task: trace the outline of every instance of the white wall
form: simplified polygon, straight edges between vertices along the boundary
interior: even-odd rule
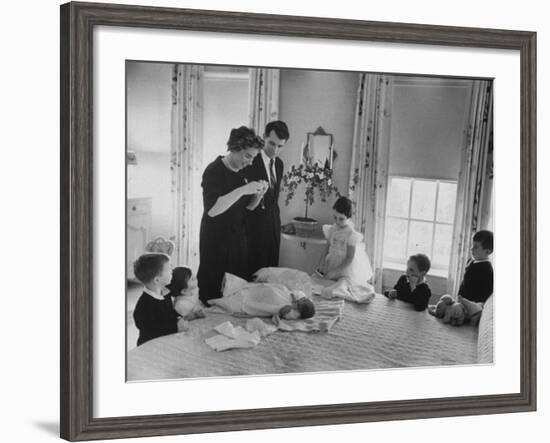
[[[171,113],[171,81],[173,64],[167,63],[135,62],[127,62],[127,123],[128,149],[136,151],[159,152],[170,153],[171,140],[170,135]]]
[[[281,73],[280,100],[280,118],[289,125],[290,137],[281,155],[286,171],[291,165],[300,163],[301,144],[305,142],[308,132],[314,132],[320,125],[328,133],[333,134],[334,148],[338,155],[334,163],[335,184],[343,193],[347,194],[353,135],[354,116],[359,74],[347,72],[325,72],[283,69]],[[304,204],[302,195],[297,192],[287,208],[284,203],[286,193],[281,193],[280,202],[282,223],[290,222],[294,216],[304,216]],[[314,204],[307,215],[324,223],[332,223],[332,205],[335,199],[334,195],[325,203],[321,202],[317,193]]]
[[[204,119],[203,128],[203,163],[205,167],[219,155],[225,155],[227,148],[227,143],[231,129],[244,125],[248,127],[248,94],[249,80],[245,78],[223,78],[224,73],[218,71],[215,77],[204,73],[203,110]]]
[[[15,211],[12,216],[3,217],[4,249],[11,252],[0,257],[2,269],[9,270],[5,283],[4,313],[20,312],[23,299],[12,294],[20,294],[21,283],[28,281],[31,252],[39,251],[39,266],[33,266],[33,279],[42,290],[27,306],[24,323],[19,315],[5,315],[1,324],[3,359],[0,379],[3,409],[10,412],[2,427],[2,439],[11,442],[58,442],[59,402],[59,263],[57,259],[59,248],[59,163],[58,154],[59,132],[58,110],[59,94],[59,1],[30,0],[26,2],[9,2],[4,7],[5,22],[1,30],[3,40],[18,43],[3,45],[3,57],[10,62],[10,68],[0,71],[3,107],[9,110],[9,123],[3,127],[3,145],[10,161],[0,162],[0,181],[4,208]],[[328,16],[355,19],[501,28],[537,31],[538,61],[538,165],[539,212],[538,217],[538,267],[541,271],[550,267],[550,230],[542,228],[550,225],[550,199],[543,197],[543,190],[550,188],[550,149],[550,136],[543,123],[550,120],[549,84],[546,80],[550,73],[550,34],[548,9],[544,2],[529,0],[509,3],[465,0],[451,8],[445,3],[426,0],[411,1],[361,2],[350,0],[311,3],[281,0],[275,3],[246,0],[160,0],[155,5],[300,15]],[[371,441],[425,443],[461,443],[465,440],[502,442],[543,441],[550,418],[550,389],[546,375],[550,369],[550,348],[543,338],[550,337],[550,302],[543,290],[544,272],[539,272],[538,329],[538,412],[527,413],[401,421],[166,437],[120,441],[155,443],[199,443],[306,442],[358,442]],[[149,0],[116,0],[126,4],[154,4]],[[456,386],[459,390],[468,381],[459,381]],[[42,215],[37,229],[36,214]],[[32,103],[32,113],[40,118],[29,118]],[[25,27],[17,17],[25,17]],[[39,67],[40,86],[36,84]],[[362,388],[346,386],[342,389]]]
[[[172,235],[171,222],[172,218],[171,199],[170,147],[171,143],[171,86],[173,65],[168,63],[127,62],[127,148],[136,152],[137,165],[127,165],[127,198],[150,197],[152,201],[152,221],[151,238],[160,237],[168,238]]]

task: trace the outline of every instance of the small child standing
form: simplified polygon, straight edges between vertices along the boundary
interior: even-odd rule
[[[363,302],[370,301],[374,293],[374,288],[368,282],[372,276],[372,270],[362,235],[354,229],[353,224],[350,219],[352,214],[352,203],[347,197],[339,197],[333,206],[334,225],[323,225],[323,232],[328,242],[327,248],[320,261],[318,271],[324,278],[338,282],[328,287],[324,293],[327,298],[340,297],[352,301]]]
[[[466,307],[468,314],[472,317],[481,312],[484,304],[493,292],[493,267],[488,257],[493,253],[493,232],[486,230],[482,230],[475,233],[473,237],[473,245],[471,249],[472,257],[468,262],[466,266],[463,279],[459,289],[457,301],[461,303]]]
[[[424,311],[428,305],[431,295],[431,290],[426,281],[425,277],[431,266],[429,258],[424,254],[419,254],[421,253],[410,256],[407,262],[407,267],[406,274],[400,277],[392,290],[386,291],[384,295],[391,299],[398,299],[414,305],[415,311]]]
[[[137,342],[138,346],[148,341],[158,337],[178,332],[178,321],[180,316],[174,309],[169,291],[165,286],[171,282],[172,270],[169,257],[161,253],[148,253],[139,257],[134,264],[134,273],[136,277],[144,286],[144,290],[137,303],[133,313],[134,321],[140,333]]]

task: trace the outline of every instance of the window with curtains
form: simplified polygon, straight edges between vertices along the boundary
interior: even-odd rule
[[[408,256],[417,253],[426,253],[433,264],[429,274],[446,277],[449,269],[457,188],[457,182],[453,181],[397,176],[388,176],[389,187],[387,198],[384,242],[383,267],[389,269],[404,269]]]

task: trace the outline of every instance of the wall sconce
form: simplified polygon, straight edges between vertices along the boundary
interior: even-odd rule
[[[133,151],[127,151],[126,162],[127,160],[127,165],[137,165],[137,157],[135,152]]]

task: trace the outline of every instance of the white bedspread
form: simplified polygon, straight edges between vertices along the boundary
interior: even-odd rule
[[[477,328],[469,326],[455,327],[447,325],[425,312],[417,312],[410,306],[400,301],[387,299],[377,295],[370,304],[345,303],[342,317],[328,333],[311,333],[278,331],[268,336],[252,349],[237,349],[219,353],[213,350],[205,343],[205,339],[216,334],[212,327],[229,320],[236,326],[244,326],[247,319],[238,319],[225,314],[209,314],[206,318],[192,321],[189,331],[158,338],[128,352],[127,371],[127,381],[176,378],[306,372],[464,364],[477,363]],[[322,299],[313,296],[314,302],[319,303]]]

